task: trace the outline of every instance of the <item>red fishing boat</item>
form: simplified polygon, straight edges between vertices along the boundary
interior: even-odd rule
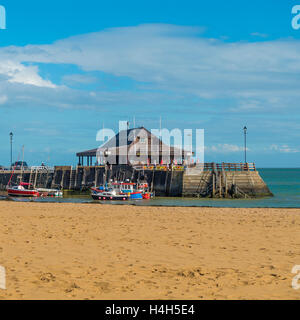
[[[14,167],[11,174],[7,187],[8,196],[12,196],[17,197],[15,196],[26,197],[40,197],[41,195],[38,191],[34,189],[30,183],[28,183],[22,182],[22,178],[24,166],[24,146],[22,146],[23,157],[23,161],[19,162],[19,156],[17,162],[15,162]],[[14,174],[16,167],[21,163],[21,179],[19,185],[15,186],[11,185],[12,178]]]
[[[36,190],[32,189],[28,189],[31,187],[31,184],[22,182],[17,186],[8,187],[7,190],[9,196],[13,196],[30,197],[39,197],[40,195],[40,193]]]

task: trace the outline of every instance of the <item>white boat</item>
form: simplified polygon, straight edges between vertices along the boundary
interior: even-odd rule
[[[40,194],[41,196],[46,197],[46,196],[49,197],[63,197],[63,191],[55,189],[38,188],[36,189]]]
[[[111,188],[107,190],[102,190],[94,188],[92,188],[92,193],[91,195],[94,200],[108,200],[108,201],[112,200],[116,200],[125,201],[129,199],[129,195],[127,194],[121,194],[116,191],[116,190]]]
[[[17,186],[8,186],[7,188],[8,196],[12,196],[29,197],[39,197],[40,195],[40,193],[35,189],[30,189],[31,185],[31,184],[22,182]]]

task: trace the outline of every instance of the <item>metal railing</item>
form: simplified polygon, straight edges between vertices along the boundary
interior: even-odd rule
[[[198,163],[196,164],[191,164],[186,166],[184,165],[138,165],[134,166],[135,170],[145,170],[166,171],[170,170],[177,171],[183,171],[186,169],[191,168],[198,168],[203,170],[204,171],[215,171],[213,170],[220,171],[256,171],[255,163],[202,163]]]
[[[17,173],[23,172],[25,173],[29,173],[33,171],[42,172],[40,171],[47,172],[54,172],[54,168],[53,167],[43,166],[34,166],[30,167],[22,167],[24,168],[19,167],[15,168],[14,172]],[[9,167],[0,167],[0,173],[7,173],[7,174],[12,172],[14,170]]]
[[[203,170],[206,171],[215,171],[213,170],[222,171],[256,171],[255,163],[204,163],[204,167]]]

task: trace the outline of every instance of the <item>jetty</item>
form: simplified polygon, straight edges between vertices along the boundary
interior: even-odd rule
[[[162,140],[143,127],[122,130],[98,148],[75,153],[79,161],[77,166],[36,167],[20,171],[16,170],[12,178],[12,183],[25,182],[32,184],[34,188],[58,189],[71,192],[83,192],[111,181],[124,181],[128,179],[133,182],[147,182],[156,196],[177,197],[192,197],[247,198],[271,196],[271,192],[259,174],[254,163],[201,163],[193,161],[193,152],[180,147],[176,147],[165,144]],[[0,189],[4,191],[11,175],[11,170],[1,170],[0,175]]]
[[[124,181],[129,179],[135,182],[142,181],[147,181],[152,190],[157,196],[174,197],[198,197],[233,198],[251,198],[267,196],[272,196],[272,193],[257,171],[254,163],[206,163],[186,166],[180,165],[111,165],[89,166],[56,166],[53,168],[35,168],[22,171],[22,181],[30,183],[36,188],[55,188],[71,192],[83,192],[88,190],[93,187],[103,184],[112,180]],[[11,175],[11,170],[0,170],[0,189],[4,191]],[[12,180],[13,183],[18,183],[21,177],[21,171],[15,171]]]

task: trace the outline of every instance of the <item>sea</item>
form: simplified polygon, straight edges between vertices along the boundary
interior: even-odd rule
[[[151,200],[131,201],[122,202],[114,201],[104,201],[100,203],[120,205],[121,204],[128,204],[140,206],[169,206],[192,207],[221,207],[244,208],[300,208],[300,168],[290,169],[263,168],[258,170],[262,178],[268,186],[274,196],[254,199],[225,199],[197,198],[191,198],[157,197]],[[39,198],[31,200],[27,199],[14,199],[14,201],[56,202],[87,203],[92,203],[94,202],[89,195],[82,196],[67,196],[63,198]]]

